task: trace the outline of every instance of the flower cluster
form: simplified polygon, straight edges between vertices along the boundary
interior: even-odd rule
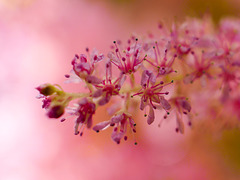
[[[112,128],[113,130],[111,137],[118,145],[122,139],[127,140],[129,134],[135,134],[138,121],[136,121],[135,116],[138,109],[144,111],[143,116],[145,116],[147,124],[152,125],[156,119],[160,119],[159,126],[168,118],[173,118],[176,122],[176,132],[184,133],[186,123],[190,128],[197,119],[198,109],[204,108],[200,99],[199,94],[205,94],[208,101],[204,104],[205,108],[211,109],[216,106],[222,107],[227,106],[226,110],[230,112],[229,114],[236,114],[236,118],[240,119],[239,112],[239,100],[240,96],[239,92],[240,74],[240,20],[234,19],[223,19],[216,28],[209,17],[201,19],[188,19],[182,23],[175,23],[169,28],[163,24],[159,25],[159,33],[155,35],[137,37],[133,36],[128,39],[126,44],[120,41],[114,41],[109,52],[105,55],[100,53],[94,48],[91,52],[87,47],[85,54],[75,55],[71,63],[72,67],[72,75],[65,75],[69,82],[76,81],[84,85],[89,90],[84,93],[69,93],[64,91],[59,85],[45,84],[41,85],[36,88],[40,93],[38,97],[42,99],[43,103],[42,108],[46,109],[48,118],[60,118],[66,114],[75,117],[74,135],[83,135],[83,131],[85,126],[89,129],[99,132],[107,128]],[[104,121],[96,123],[94,115],[98,108],[105,105],[109,109],[109,117]],[[222,113],[215,110],[215,115],[211,114],[211,117],[216,117]],[[155,118],[157,111],[163,114],[160,118]],[[66,117],[61,119],[62,122],[66,120]],[[206,113],[202,117],[210,115]]]

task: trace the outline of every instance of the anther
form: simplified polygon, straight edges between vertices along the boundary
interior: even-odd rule
[[[62,122],[63,122],[67,119],[65,118],[63,118],[59,121]]]
[[[177,127],[175,130],[178,134],[179,130]]]
[[[113,41],[114,44],[116,44],[116,41]]]
[[[66,74],[65,76],[66,78],[70,78],[70,75]]]
[[[89,48],[88,47],[85,49],[87,53],[88,51],[89,53]]]

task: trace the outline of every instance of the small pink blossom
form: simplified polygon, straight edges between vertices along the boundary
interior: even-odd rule
[[[87,81],[94,79],[94,81],[92,81],[97,83],[99,81],[96,81],[97,77],[95,77],[92,75],[94,71],[95,66],[95,62],[96,63],[104,59],[104,55],[102,54],[99,55],[97,50],[94,49],[90,55],[89,56],[90,60],[88,60],[86,55],[84,54],[80,54],[80,56],[76,54],[73,60],[72,59],[73,70],[77,76],[78,76],[82,79],[86,80]],[[89,52],[88,48],[86,51]]]
[[[105,129],[110,126],[114,127],[111,137],[113,141],[115,141],[118,145],[123,137],[125,141],[126,139],[127,141],[127,134],[126,136],[127,130],[129,127],[131,130],[131,132],[136,133],[136,125],[133,120],[131,115],[128,113],[126,113],[122,112],[124,113],[119,113],[115,115],[108,121],[104,121],[94,126],[93,129],[94,131],[98,132],[101,130]],[[136,142],[135,143],[136,145]]]
[[[193,50],[193,48],[197,43],[199,39],[199,37],[197,37],[196,33],[191,33],[190,29],[186,27],[183,27],[183,26],[179,28],[178,29],[176,24],[173,24],[171,32],[171,39],[170,37],[172,47],[174,48],[177,54],[180,58],[185,55],[189,54],[189,52]]]
[[[78,117],[75,120],[75,125],[74,127],[75,131],[75,135],[78,135],[80,132],[80,136],[84,135],[83,134],[84,127],[84,123],[87,127],[87,128],[91,128],[92,126],[92,118],[93,114],[95,114],[96,107],[95,103],[94,103],[90,100],[86,98],[84,98],[79,101],[78,106],[73,114],[74,115]],[[80,129],[79,127],[80,124]]]
[[[178,54],[168,55],[168,49],[165,49],[165,51],[161,53],[159,46],[156,40],[155,44],[152,49],[154,50],[152,52],[151,50],[148,54],[147,52],[147,57],[145,58],[145,62],[146,61],[152,65],[156,70],[157,72],[157,76],[162,76],[170,73],[175,72],[172,67],[175,60]],[[155,61],[152,61],[148,58],[151,58]]]
[[[121,51],[121,50],[118,46],[117,42],[115,40],[114,42],[115,48],[115,52],[112,52],[108,53],[108,57],[113,64],[123,73],[126,74],[130,74],[135,72],[141,64],[144,58],[144,57],[139,56],[141,55],[141,46],[138,42],[138,39],[135,39],[135,44],[131,45],[131,41],[133,40],[128,40],[128,46],[126,49],[126,50]]]
[[[106,76],[105,80],[102,81],[102,84],[95,85],[95,86],[97,89],[93,94],[92,96],[95,98],[101,97],[99,101],[98,102],[99,105],[103,105],[107,104],[110,100],[112,96],[119,95],[119,90],[120,92],[121,87],[124,82],[126,78],[127,77],[123,74],[120,74],[119,78],[117,78],[114,82],[112,79],[112,65],[110,61],[109,60],[106,64]]]
[[[161,92],[164,86],[165,86],[169,84],[163,85],[163,84],[162,80],[160,83],[156,84],[156,78],[154,74],[150,71],[149,70],[145,70],[142,74],[141,85],[142,87],[140,91],[132,96],[132,97],[137,95],[141,96],[140,109],[142,110],[146,109],[146,106],[149,106],[150,109],[148,114],[148,118],[147,120],[148,124],[151,124],[154,120],[155,119],[154,110],[155,109],[162,107],[166,111],[171,109],[171,106],[167,100],[165,99],[163,95],[167,95],[169,92]],[[170,85],[173,81],[170,83],[169,83]]]
[[[193,71],[189,74],[186,75],[183,81],[187,84],[192,83],[197,79],[200,78],[204,81],[205,81],[204,76],[205,76],[210,79],[212,77],[209,72],[210,66],[211,68],[212,62],[213,60],[206,55],[206,57],[203,51],[201,55],[200,54],[200,59],[199,57],[196,53],[192,51],[191,54],[193,57],[193,62],[190,66],[192,67]],[[206,83],[204,82],[203,82],[204,84]]]

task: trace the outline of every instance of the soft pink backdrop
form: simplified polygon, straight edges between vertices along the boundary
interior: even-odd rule
[[[207,172],[202,165],[187,156],[191,149],[191,145],[183,143],[189,133],[184,136],[176,134],[174,130],[175,122],[164,123],[164,128],[158,129],[157,122],[149,127],[144,119],[139,118],[138,121],[143,121],[137,136],[139,146],[134,146],[131,138],[128,142],[117,145],[110,140],[109,131],[98,134],[86,130],[82,138],[73,135],[73,122],[69,121],[62,123],[56,120],[48,119],[41,107],[41,101],[35,99],[37,92],[34,88],[40,84],[47,82],[60,84],[66,89],[70,91],[70,87],[64,84],[64,75],[70,71],[71,67],[70,62],[75,53],[83,52],[86,46],[91,48],[95,47],[106,53],[113,40],[122,38],[127,39],[131,33],[144,33],[151,29],[155,30],[158,21],[163,19],[167,21],[173,19],[175,15],[182,13],[176,2],[165,7],[151,7],[137,6],[133,9],[128,3],[118,4],[95,1],[90,2],[73,0],[66,1],[62,0],[43,0],[13,1],[1,0],[0,5],[0,63],[0,109],[1,115],[0,138],[0,179],[6,180],[59,179],[57,180],[74,179],[88,180],[95,179],[158,179],[162,178],[185,179],[207,179]],[[104,113],[98,111],[95,118],[97,122],[104,117]],[[74,85],[72,88],[77,89],[82,87]],[[175,14],[170,13],[175,10]]]

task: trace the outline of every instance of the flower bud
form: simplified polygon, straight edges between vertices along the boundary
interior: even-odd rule
[[[44,84],[42,85],[41,85],[36,88],[40,93],[41,94],[45,96],[48,96],[53,94],[53,93],[58,91],[59,90],[52,85],[50,84]]]
[[[56,106],[52,106],[49,110],[47,114],[49,118],[58,118],[64,114],[64,106],[60,105],[54,105]]]

